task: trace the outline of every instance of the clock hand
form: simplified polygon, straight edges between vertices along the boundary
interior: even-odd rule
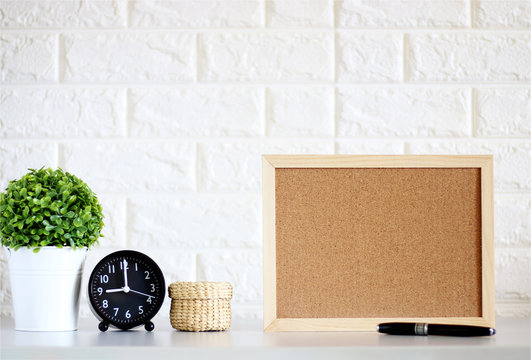
[[[124,276],[124,280],[125,282],[124,289],[128,289],[129,288],[128,283],[127,268],[128,264],[126,260],[126,259],[123,260]]]
[[[154,297],[154,296],[143,293],[132,289],[129,289],[129,291],[135,293],[149,297]]]
[[[108,289],[104,292],[108,293],[123,292],[124,290],[124,288],[120,288],[118,289]]]

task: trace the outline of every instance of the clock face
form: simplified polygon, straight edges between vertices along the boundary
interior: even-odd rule
[[[102,259],[95,267],[90,277],[88,286],[89,298],[92,309],[102,322],[113,325],[120,329],[127,329],[147,323],[159,310],[164,300],[165,294],[165,282],[161,271],[157,264],[149,257],[139,252],[128,250],[123,250],[111,254]]]

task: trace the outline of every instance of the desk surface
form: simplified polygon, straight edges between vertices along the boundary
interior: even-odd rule
[[[392,336],[374,333],[334,332],[316,332],[264,333],[259,322],[235,321],[230,330],[223,332],[211,332],[191,333],[174,331],[169,324],[156,324],[155,330],[149,334],[141,328],[130,331],[111,330],[102,334],[97,328],[96,320],[85,320],[80,322],[79,330],[72,332],[23,332],[13,330],[13,320],[2,317],[0,358],[4,360],[11,359],[144,359],[182,359],[186,358],[203,359],[294,359],[353,359],[353,357],[376,359],[464,359],[468,360],[479,359],[517,359],[530,360],[530,318],[516,319],[502,318],[497,320],[497,335],[490,337],[465,338],[434,336]]]

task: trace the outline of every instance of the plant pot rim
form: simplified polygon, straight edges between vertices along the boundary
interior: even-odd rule
[[[89,249],[85,247],[71,248],[73,247],[68,246],[60,247],[62,248],[55,246],[44,246],[39,248],[39,252],[44,251],[88,251]],[[16,252],[21,250],[24,251],[29,251],[33,252],[36,248],[37,247],[30,247],[32,248],[25,247],[21,247],[16,250],[12,248],[6,246],[5,248],[9,251],[12,252]]]

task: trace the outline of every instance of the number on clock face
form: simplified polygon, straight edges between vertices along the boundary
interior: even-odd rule
[[[152,260],[144,256],[138,256],[136,252],[128,251],[121,251],[106,257],[99,263],[92,273],[89,284],[89,295],[91,304],[96,313],[105,321],[122,329],[126,329],[143,324],[151,319],[160,308],[164,299],[165,292],[163,276],[158,267]]]

